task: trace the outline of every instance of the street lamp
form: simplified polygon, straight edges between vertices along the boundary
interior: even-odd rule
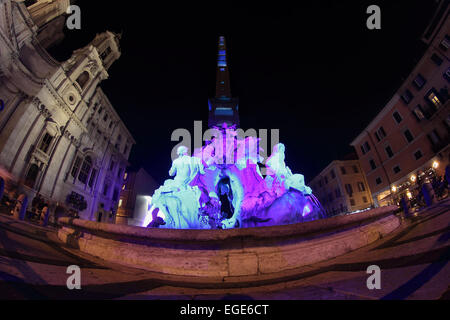
[[[406,194],[409,200],[411,200],[413,196],[412,197],[412,193],[408,190]]]
[[[439,167],[439,162],[438,161],[434,161],[432,165],[433,168],[436,169]]]

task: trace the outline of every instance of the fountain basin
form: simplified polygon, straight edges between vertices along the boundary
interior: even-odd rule
[[[370,244],[399,227],[401,221],[394,213],[399,207],[392,206],[379,208],[356,214],[296,224],[266,227],[220,230],[155,229],[100,223],[64,217],[58,220],[60,226],[58,238],[68,245],[81,251],[105,260],[154,272],[163,275],[176,276],[178,281],[200,279],[212,283],[221,283],[225,281],[237,282],[250,277],[255,281],[280,278],[282,274],[303,266],[330,259]]]

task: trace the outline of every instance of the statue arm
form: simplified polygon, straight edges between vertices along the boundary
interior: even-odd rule
[[[173,163],[169,171],[169,175],[171,176],[174,176],[176,173],[176,167]]]
[[[203,163],[202,163],[200,159],[199,164],[199,168],[200,174],[204,175],[205,174],[204,167]]]

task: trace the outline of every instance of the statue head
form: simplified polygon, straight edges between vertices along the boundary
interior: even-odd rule
[[[177,155],[181,157],[182,156],[186,155],[188,152],[188,148],[185,146],[182,146],[178,147],[177,151]]]
[[[273,149],[273,153],[283,153],[285,152],[285,148],[284,144],[280,143],[279,143],[275,145]]]

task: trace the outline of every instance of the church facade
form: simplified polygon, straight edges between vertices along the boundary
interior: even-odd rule
[[[97,35],[89,45],[74,52],[69,60],[61,63],[54,60],[44,48],[51,44],[52,35],[59,32],[56,27],[61,24],[60,20],[70,2],[65,0],[21,2],[0,0],[0,92],[0,97],[3,109],[0,113],[0,166],[18,185],[21,192],[27,194],[29,202],[38,194],[49,201],[54,210],[65,211],[71,209],[78,211],[81,218],[93,220],[100,207],[107,211],[116,211],[131,148],[136,143],[107,97],[98,84],[109,77],[108,69],[120,56],[120,36],[108,31]]]

